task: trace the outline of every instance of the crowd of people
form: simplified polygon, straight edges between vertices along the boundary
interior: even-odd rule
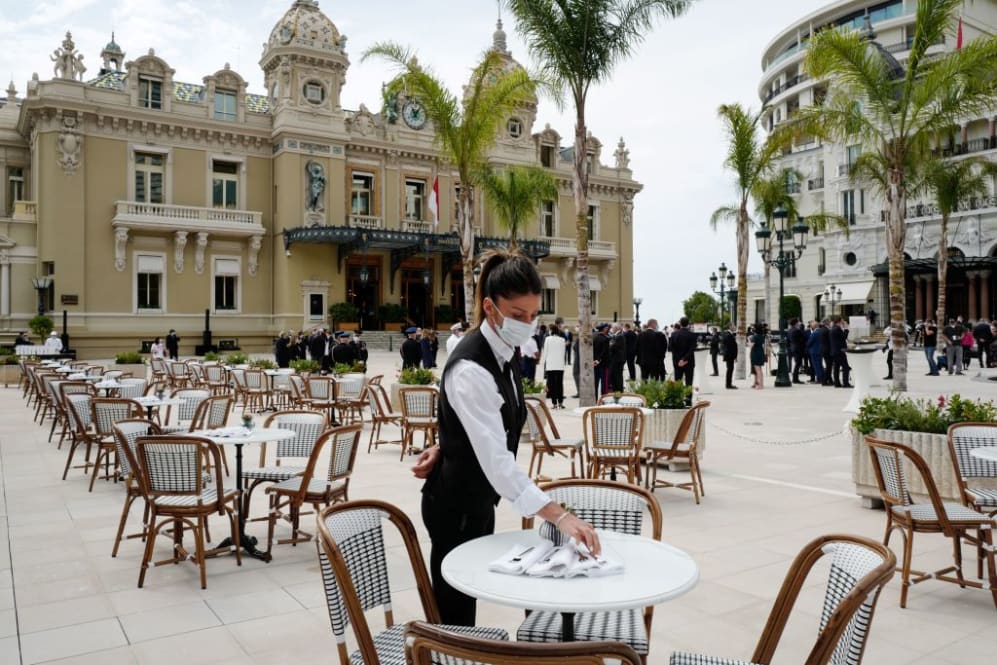
[[[947,320],[947,324],[939,329],[934,320],[918,321],[915,326],[913,344],[923,348],[929,367],[928,375],[940,375],[939,369],[944,369],[950,374],[961,375],[970,365],[973,358],[977,358],[980,368],[997,367],[997,321],[979,320],[974,323],[965,320],[961,316]]]
[[[368,350],[360,329],[354,332],[344,331],[330,332],[326,327],[316,327],[310,332],[281,331],[274,344],[274,356],[279,368],[288,368],[293,360],[310,359],[320,364],[322,373],[329,373],[335,364],[352,365],[357,362],[366,363],[368,356]]]

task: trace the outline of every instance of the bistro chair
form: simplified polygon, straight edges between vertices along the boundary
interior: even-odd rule
[[[325,376],[309,376],[305,382],[308,405],[308,408],[323,411],[327,414],[329,419],[333,424],[337,424],[335,416],[335,382],[331,377]]]
[[[224,366],[215,364],[202,365],[202,380],[201,387],[208,390],[214,395],[224,394],[229,392],[230,387]]]
[[[200,402],[191,422],[190,431],[221,428],[226,426],[229,414],[232,408],[233,396],[222,394],[205,398]],[[219,452],[226,477],[230,475],[227,463],[227,456],[224,446],[219,446]],[[208,458],[207,467],[210,471],[211,465],[211,458]]]
[[[368,446],[368,453],[382,444],[404,444],[404,432],[402,424],[402,414],[394,411],[388,394],[383,385],[371,383],[367,388],[367,396],[371,417],[371,431]],[[393,425],[402,430],[402,437],[397,440],[386,440],[381,438],[381,429],[383,425]]]
[[[191,386],[194,378],[188,365],[182,362],[175,361],[166,363],[170,385],[175,389],[182,389]]]
[[[336,385],[336,409],[339,414],[341,422],[348,423],[358,422],[363,423],[363,409],[366,404],[366,388],[363,378],[337,378]]]
[[[150,361],[151,374],[153,382],[159,382],[169,379],[169,374],[166,363],[163,359],[153,358]]]
[[[640,476],[639,464],[641,456],[641,433],[644,429],[644,416],[638,407],[627,407],[604,406],[587,409],[583,417],[583,428],[589,465],[589,478],[601,478],[607,474],[615,481],[617,469],[625,472],[629,483],[634,483]]]
[[[263,411],[266,405],[266,402],[269,397],[269,381],[264,371],[260,369],[247,369],[244,373],[245,386],[243,394],[243,404],[242,413],[245,414],[247,410],[259,412]]]
[[[532,450],[528,474],[537,481],[552,479],[541,475],[541,468],[545,456],[553,457],[558,456],[569,459],[571,467],[571,479],[580,477],[575,466],[577,457],[583,473],[585,469],[584,448],[584,440],[580,438],[565,439],[561,438],[545,401],[533,398],[525,398],[527,410],[527,423],[529,428]],[[546,425],[550,426],[553,436],[548,436]],[[534,476],[534,465],[536,461],[536,471]]]
[[[119,420],[112,426],[114,443],[126,492],[126,496],[112,550],[112,558],[117,555],[131,507],[136,499],[144,497],[140,484],[141,478],[138,472],[138,464],[136,454],[136,444],[139,437],[161,435],[160,427],[153,421],[140,418]],[[148,521],[149,508],[146,503],[143,514],[143,528],[140,533],[127,536],[129,538],[146,537],[146,525]]]
[[[315,442],[306,467],[301,473],[267,488],[270,499],[267,554],[272,550],[275,526],[278,519],[284,519],[292,525],[291,539],[278,540],[278,544],[305,542],[311,539],[311,535],[300,530],[301,507],[305,504],[311,504],[316,510],[334,503],[347,501],[349,481],[351,477],[362,430],[362,424],[340,426],[326,431]],[[331,446],[328,470],[324,477],[316,473],[318,462],[327,443]]]
[[[97,478],[102,459],[105,465],[105,479],[111,479],[111,461],[112,455],[117,456],[114,438],[114,426],[117,422],[129,419],[141,419],[144,415],[144,409],[139,403],[131,399],[121,398],[95,398],[91,399],[92,419],[96,436],[99,441],[98,450],[88,490],[92,492],[94,483]],[[115,461],[114,468],[118,467],[120,463],[120,457]]]
[[[415,529],[408,517],[397,507],[376,499],[334,504],[321,510],[318,516],[318,545],[320,565],[330,619],[341,665],[392,665],[404,663],[404,625],[395,625],[383,525],[388,521],[402,538],[415,580],[425,620],[436,625],[440,622],[439,613]],[[485,639],[508,640],[508,633],[500,629],[477,627],[443,627],[449,630]],[[383,607],[386,629],[376,634],[371,632],[365,613],[376,607]],[[358,648],[352,655],[347,651],[346,631],[351,626]]]
[[[965,505],[992,516],[997,514],[997,475],[997,462],[974,457],[971,452],[974,448],[985,447],[997,447],[997,423],[977,423],[964,422],[954,424],[949,427],[947,438],[952,464],[955,470],[962,500]],[[971,486],[974,481],[990,482],[989,487]]]
[[[705,495],[699,462],[698,451],[704,427],[706,409],[711,405],[709,401],[700,401],[695,404],[685,413],[672,442],[652,441],[644,444],[643,448],[646,454],[645,487],[652,489],[673,487],[692,491],[697,506],[700,502],[700,497]],[[689,464],[690,482],[678,483],[658,479],[658,463],[675,461],[684,462]]]
[[[820,536],[803,548],[790,567],[750,662],[682,652],[672,653],[669,665],[770,665],[798,597],[814,565],[826,555],[830,556],[830,573],[826,584],[817,638],[803,665],[860,665],[876,605],[881,591],[895,573],[896,557],[888,548],[867,538],[845,535]]]
[[[166,414],[163,430],[165,434],[188,432],[195,430],[195,415],[200,404],[210,396],[210,392],[202,389],[185,388],[174,390],[170,397],[184,400],[176,405],[176,425],[169,426],[174,410],[174,405],[167,405]]]
[[[279,369],[270,377],[272,381],[271,386],[270,407],[276,410],[292,408],[291,403],[291,397],[290,376],[294,373],[294,369]]]
[[[326,414],[305,410],[288,410],[274,413],[267,418],[264,424],[264,429],[272,427],[295,430],[294,438],[276,442],[276,447],[274,464],[267,465],[267,452],[268,444],[264,441],[260,446],[260,467],[243,471],[243,479],[247,485],[244,490],[243,505],[243,514],[249,515],[252,491],[259,485],[266,482],[277,483],[294,478],[305,470],[307,463],[299,463],[310,458],[316,441],[327,428],[328,422]]]
[[[423,435],[423,447],[427,448],[436,443],[436,435],[438,427],[437,408],[439,393],[436,389],[428,386],[402,386],[399,390],[402,414],[403,441],[400,459],[404,460],[405,454],[414,452],[414,436],[417,431],[421,431]]]
[[[880,492],[886,507],[887,523],[883,543],[888,546],[893,531],[899,531],[903,540],[900,607],[905,608],[909,587],[930,579],[990,590],[997,607],[997,567],[992,534],[997,525],[993,518],[980,513],[960,503],[942,501],[928,465],[915,450],[902,444],[884,441],[865,436]],[[939,533],[952,540],[953,554],[953,565],[934,572],[921,572],[911,568],[914,535],[916,533]],[[962,569],[961,541],[964,537],[978,545],[979,555],[986,557],[989,581],[965,579]],[[910,465],[921,478],[928,495],[928,501],[915,502],[909,494],[906,465]]]
[[[60,449],[65,436],[72,428],[71,416],[68,412],[65,397],[69,394],[86,394],[92,397],[96,395],[96,390],[90,383],[83,381],[56,381],[48,384],[50,389],[53,393],[52,399],[55,408],[52,428],[48,437],[50,442],[56,425],[61,423],[61,430],[58,448]]]
[[[131,399],[144,396],[146,392],[147,382],[145,378],[126,378],[118,380],[122,387],[117,390],[118,397],[122,398]]]
[[[306,384],[305,377],[299,374],[294,374],[289,376],[289,386],[290,392],[289,396],[291,409],[310,409],[311,407]]]
[[[616,665],[640,665],[641,661],[639,655],[626,645],[614,642],[585,642],[550,644],[533,644],[481,638],[455,632],[420,621],[407,623],[404,630],[405,660],[406,665],[436,665],[442,663],[473,663],[477,665]]]
[[[229,547],[205,550],[205,535],[208,516],[214,513],[228,516],[237,563],[241,567],[241,553],[239,527],[236,515],[238,491],[234,489],[224,490],[218,447],[209,440],[190,436],[165,435],[138,438],[136,448],[142,489],[150,509],[145,550],[143,556],[138,583],[139,588],[143,587],[146,572],[152,560],[156,539],[164,527],[170,526],[173,556],[165,560],[154,562],[155,566],[180,562],[190,559],[199,567],[201,588],[206,589],[206,569],[205,560],[207,556],[230,551]],[[205,459],[212,459],[215,473],[213,489],[205,486],[202,470]],[[192,531],[195,541],[193,554],[183,546],[183,532],[188,529]]]
[[[73,461],[76,451],[81,447],[85,449],[84,463],[73,468],[83,468],[85,474],[89,472],[90,466],[90,453],[92,445],[99,442],[100,438],[93,427],[91,405],[92,396],[85,392],[65,394],[64,400],[71,424],[71,440],[63,475],[61,479],[65,480]]]
[[[662,515],[658,501],[645,488],[610,481],[578,479],[541,484],[541,488],[556,502],[569,506],[576,515],[598,529],[641,536],[645,511],[650,515],[651,538],[661,541]],[[582,612],[574,615],[576,641],[595,641],[607,640],[625,643],[645,659],[648,653],[654,606],[614,612]],[[517,630],[517,640],[524,642],[560,642],[562,635],[562,615],[557,612],[533,610]],[[532,529],[534,518],[524,518],[523,529]]]

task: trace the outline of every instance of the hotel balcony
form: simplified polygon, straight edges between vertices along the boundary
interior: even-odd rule
[[[546,239],[550,241],[550,257],[570,257],[576,255],[576,242],[575,238],[566,238],[553,237]],[[615,242],[608,241],[590,240],[588,244],[590,258],[595,259],[617,259],[618,256]]]
[[[347,225],[351,228],[355,228],[371,230],[379,230],[385,228],[383,218],[369,215],[348,215]]]
[[[262,212],[254,211],[126,201],[118,201],[112,223],[114,227],[123,227],[136,231],[178,232],[176,231],[202,232],[231,237],[246,237],[263,235],[265,230],[262,224]]]
[[[34,201],[19,200],[14,202],[14,206],[11,219],[16,222],[37,222],[37,203]]]

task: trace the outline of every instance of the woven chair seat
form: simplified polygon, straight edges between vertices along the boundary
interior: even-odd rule
[[[400,624],[392,627],[374,636],[373,641],[381,665],[405,665],[406,661],[404,649],[404,636],[405,624]],[[439,628],[460,634],[485,639],[508,641],[509,637],[505,630],[495,628],[440,625]],[[359,649],[350,655],[350,665],[363,665],[364,661]]]
[[[954,502],[943,502],[943,507],[948,518],[951,522],[972,523],[993,523],[992,519],[976,511]],[[896,505],[892,507],[892,511],[898,515],[908,514],[915,521],[937,521],[938,517],[933,505],[926,503],[918,503],[905,506]]]
[[[979,488],[967,488],[967,492],[972,496],[975,503],[980,506],[989,507],[997,507],[997,489]]]
[[[636,609],[618,612],[583,612],[575,615],[575,640],[580,641],[599,641],[606,640],[622,642],[630,646],[639,654],[648,655],[648,640],[642,610]],[[559,612],[533,611],[520,626],[517,632],[517,641],[554,643],[562,640],[562,617]]]
[[[407,423],[412,426],[434,426],[438,424],[437,418],[431,417],[410,417],[406,419]]]
[[[669,665],[756,665],[755,663],[738,659],[731,659],[684,652],[674,652],[670,657]]]
[[[176,495],[156,497],[153,502],[159,507],[192,507],[200,504],[207,504],[216,502],[218,497],[216,489],[205,489],[200,495]],[[236,491],[234,490],[225,490],[225,498],[227,499],[236,495]]]
[[[557,438],[549,440],[552,448],[580,448],[584,445],[584,440],[580,438]]]
[[[591,455],[592,457],[605,458],[614,458],[621,459],[632,458],[634,455],[634,448],[593,448]]]
[[[343,489],[346,484],[344,480],[339,480],[331,482],[323,478],[312,478],[307,489],[307,494],[312,495],[323,495]],[[273,486],[274,488],[290,492],[294,492],[301,488],[301,478],[297,476],[280,482]]]
[[[651,441],[651,442],[643,444],[643,449],[658,452],[670,451],[674,445],[672,442],[660,441]],[[690,445],[686,443],[681,443],[676,447],[676,452],[688,454],[690,449]]]
[[[293,478],[299,475],[305,470],[305,466],[268,466],[247,470],[243,470],[243,479],[266,481],[279,482]]]

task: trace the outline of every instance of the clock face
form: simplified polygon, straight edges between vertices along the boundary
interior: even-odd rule
[[[420,102],[413,100],[409,100],[404,106],[402,110],[402,116],[404,121],[410,128],[418,130],[425,126],[427,119],[426,113],[424,108]]]

